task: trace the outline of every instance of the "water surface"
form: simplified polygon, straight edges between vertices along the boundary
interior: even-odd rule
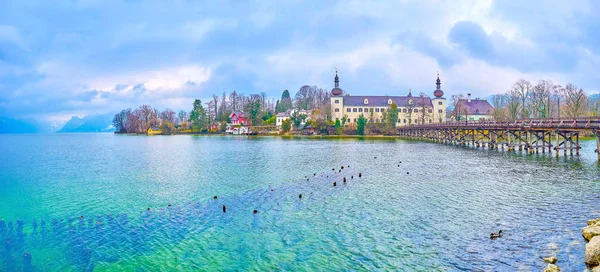
[[[581,157],[565,157],[485,150],[398,139],[331,139],[201,136],[130,136],[106,134],[57,134],[53,135],[0,135],[0,217],[4,219],[4,227],[0,221],[0,270],[17,271],[199,270],[288,270],[321,269],[336,270],[473,271],[540,271],[544,265],[542,257],[556,255],[563,271],[584,270],[584,243],[579,232],[589,218],[600,217],[599,170],[593,141],[584,141]],[[504,238],[490,241],[489,232],[504,229]],[[22,256],[26,252],[31,254],[31,264]],[[227,205],[227,213],[222,213],[222,205]]]

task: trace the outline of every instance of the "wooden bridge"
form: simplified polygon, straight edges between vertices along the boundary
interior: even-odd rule
[[[596,139],[596,152],[600,161],[600,117],[588,118],[534,119],[523,119],[511,121],[461,121],[432,124],[413,125],[397,128],[399,135],[405,137],[431,140],[437,142],[461,145],[470,145],[476,147],[486,147],[492,149],[525,150],[532,153],[542,152],[542,153],[555,151],[557,157],[562,149],[564,155],[573,154],[579,155],[580,145],[580,135],[594,135]]]

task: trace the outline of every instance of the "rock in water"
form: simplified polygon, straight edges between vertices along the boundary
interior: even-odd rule
[[[548,264],[543,270],[543,272],[560,272],[560,268],[557,266],[553,264]]]
[[[582,229],[582,236],[586,239],[584,240],[589,241],[595,236],[596,236],[600,235],[600,226],[587,226]]]
[[[587,223],[588,226],[592,226],[599,222],[600,222],[600,218],[595,218],[597,219],[588,220]]]
[[[547,263],[551,264],[555,264],[558,260],[557,258],[553,256],[554,257],[550,257],[544,258],[542,259]]]
[[[599,264],[600,254],[600,236],[595,236],[586,244],[585,249],[585,262],[586,264],[591,266],[595,266]]]

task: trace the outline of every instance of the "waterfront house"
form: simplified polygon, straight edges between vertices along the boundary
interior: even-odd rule
[[[289,110],[285,112],[276,113],[276,126],[281,128],[283,121],[290,119],[290,115],[291,111]]]
[[[459,120],[467,120],[472,121],[485,120],[489,120],[493,119],[493,115],[494,109],[488,101],[477,98],[471,100],[471,94],[469,93],[466,99],[460,99],[455,107],[456,114]]]
[[[161,129],[158,127],[152,127],[147,129],[147,135],[159,135],[163,133]]]
[[[315,130],[316,130],[312,123],[307,124],[309,125],[304,126],[304,134],[309,135],[313,135],[315,134]]]
[[[250,117],[247,113],[243,112],[232,112],[229,117],[229,118],[231,122],[230,124],[233,125],[246,125],[251,126],[252,124]]]
[[[398,119],[395,126],[403,126],[413,124],[441,123],[446,121],[446,98],[443,97],[444,93],[441,88],[441,82],[438,74],[436,82],[436,88],[433,93],[433,99],[426,95],[420,96],[413,96],[410,89],[406,96],[385,96],[343,95],[343,91],[339,86],[339,78],[336,69],[336,74],[334,80],[335,87],[332,89],[330,101],[333,119],[338,119],[347,118],[347,124],[356,125],[360,115],[375,122],[384,122],[384,115],[390,108],[394,102],[398,108]]]

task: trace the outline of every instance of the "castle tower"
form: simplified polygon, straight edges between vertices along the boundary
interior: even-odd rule
[[[331,103],[332,119],[334,122],[337,118],[341,120],[343,116],[343,91],[339,86],[339,79],[338,74],[336,68],[336,74],[334,78],[334,87],[331,91]]]
[[[441,88],[441,81],[439,75],[439,71],[437,74],[436,87],[435,91],[433,93],[434,97],[432,100],[434,115],[433,118],[433,122],[436,123],[444,123],[446,120],[446,98],[443,97],[444,93]]]

